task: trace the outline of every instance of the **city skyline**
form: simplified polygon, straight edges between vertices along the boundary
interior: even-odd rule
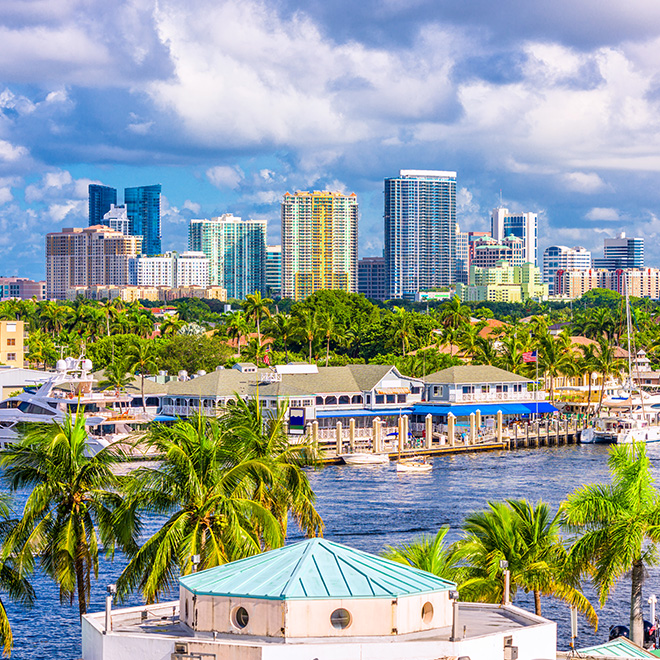
[[[111,12],[97,0],[71,0],[44,11],[32,3],[9,3],[0,8],[3,47],[0,86],[0,255],[2,274],[42,278],[45,233],[87,224],[87,188],[90,182],[121,188],[157,181],[163,184],[163,252],[185,244],[188,220],[228,213],[269,222],[268,244],[279,243],[279,203],[284,192],[313,189],[355,192],[360,202],[360,256],[379,256],[383,248],[383,180],[406,168],[458,171],[457,216],[462,231],[487,230],[489,213],[500,204],[514,212],[533,211],[539,215],[539,253],[551,244],[582,245],[595,252],[604,237],[622,232],[647,238],[647,264],[660,264],[660,189],[658,58],[660,51],[660,7],[646,0],[626,4],[588,0],[526,7],[524,17],[512,0],[495,5],[478,0],[453,6],[429,0],[351,3],[228,1],[197,0],[185,7],[171,1],[118,2]],[[516,15],[516,31],[511,31],[509,16]]]

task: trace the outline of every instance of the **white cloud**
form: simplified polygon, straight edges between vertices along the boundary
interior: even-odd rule
[[[22,146],[16,146],[5,140],[0,140],[0,162],[13,162],[25,157],[29,154],[28,150]]]
[[[5,204],[13,200],[13,195],[10,187],[0,187],[0,205]]]
[[[216,166],[206,170],[206,176],[211,184],[218,188],[229,188],[233,189],[237,188],[240,183],[244,178],[244,175],[242,171],[239,167],[223,166]]]
[[[596,193],[605,190],[608,186],[598,174],[594,173],[573,172],[562,175],[562,181],[565,188],[571,191],[588,194]]]
[[[87,204],[83,201],[72,201],[74,200],[62,203],[50,204],[48,207],[48,212],[51,218],[58,223],[62,223],[65,219],[69,220],[78,221],[86,215],[87,209]]]
[[[183,208],[192,212],[195,214],[199,214],[201,210],[201,206],[200,204],[187,199],[186,199],[183,205]]]
[[[613,208],[609,208],[593,207],[585,216],[586,220],[601,221],[619,221],[621,218],[619,211]]]

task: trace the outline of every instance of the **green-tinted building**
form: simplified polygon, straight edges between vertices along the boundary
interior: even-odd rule
[[[265,292],[266,232],[266,221],[256,220],[244,220],[229,213],[209,219],[191,219],[189,230],[189,249],[202,252],[210,259],[210,283],[227,289],[227,299],[235,298],[241,300],[257,291]]]

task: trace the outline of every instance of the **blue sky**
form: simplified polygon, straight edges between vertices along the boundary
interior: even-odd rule
[[[68,226],[86,225],[88,182],[99,182],[119,188],[156,183],[163,184],[163,242],[166,249],[185,249],[188,219],[228,213],[269,220],[269,240],[279,240],[279,201],[285,191],[327,188],[357,193],[360,201],[360,256],[377,255],[382,251],[382,181],[402,168],[456,170],[458,174],[458,219],[463,229],[486,230],[489,214],[500,198],[513,210],[539,212],[541,249],[551,244],[583,245],[599,253],[603,237],[623,231],[647,237],[647,265],[660,266],[660,4],[655,0],[555,0],[548,2],[473,0],[328,0],[261,2],[250,0],[115,0],[3,0],[0,11],[0,274],[44,277],[44,234]]]

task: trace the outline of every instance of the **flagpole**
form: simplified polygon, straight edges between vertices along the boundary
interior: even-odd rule
[[[536,414],[537,422],[538,420],[538,372],[539,354],[537,349],[536,354],[536,369],[535,392]]]

